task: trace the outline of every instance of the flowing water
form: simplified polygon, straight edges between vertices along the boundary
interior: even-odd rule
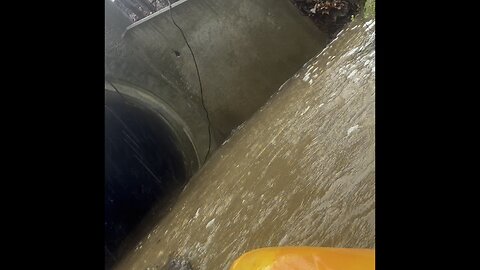
[[[238,128],[189,182],[170,211],[155,223],[153,229],[145,234],[135,248],[116,265],[116,269],[161,269],[172,256],[182,256],[190,261],[194,269],[228,269],[233,261],[243,253],[251,249],[269,246],[303,245],[316,246],[371,248],[375,245],[375,21],[355,21],[320,53],[308,62],[249,120]]]

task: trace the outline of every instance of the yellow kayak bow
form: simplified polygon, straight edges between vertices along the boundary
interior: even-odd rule
[[[305,247],[272,247],[270,248],[263,248],[254,250],[246,253],[237,259],[232,265],[230,270],[375,270],[375,249],[369,249],[333,248]]]

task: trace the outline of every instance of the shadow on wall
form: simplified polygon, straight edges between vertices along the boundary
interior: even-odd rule
[[[186,172],[179,143],[171,129],[154,113],[133,103],[128,102],[114,93],[106,90],[105,119],[105,248],[108,261],[113,259],[120,244],[142,219],[155,202],[170,195],[171,191],[186,183]]]

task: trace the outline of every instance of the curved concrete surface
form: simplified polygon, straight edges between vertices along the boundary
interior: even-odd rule
[[[146,234],[133,250],[116,265],[115,269],[161,269],[171,256],[179,256],[189,259],[194,269],[228,269],[233,260],[248,250],[268,246],[299,245],[342,247],[371,248],[375,246],[375,68],[375,42],[374,21],[362,22],[356,21],[323,51],[308,62],[289,80],[282,86],[280,91],[223,145],[188,183],[170,212],[163,218],[156,220],[156,226]]]
[[[172,13],[177,23],[183,30],[197,60],[204,90],[205,102],[211,118],[214,136],[214,143],[221,144],[229,135],[232,130],[246,120],[267,101],[271,94],[305,62],[326,45],[326,35],[317,29],[307,17],[302,16],[289,0],[242,0],[190,0],[173,3]],[[114,6],[106,0],[105,13],[106,43],[105,54],[105,73],[107,78],[137,86],[150,92],[170,105],[190,127],[199,152],[205,154],[207,150],[208,134],[205,114],[200,103],[200,91],[193,59],[181,34],[172,22],[168,7],[130,26],[127,18]]]
[[[118,246],[120,241],[124,239],[129,231],[137,224],[150,208],[160,195],[166,196],[173,186],[179,186],[184,182],[188,171],[184,165],[184,158],[180,150],[179,141],[173,130],[166,122],[159,119],[156,113],[122,98],[115,93],[107,92],[105,108],[105,175],[106,179],[105,194],[105,239],[106,247],[110,250]]]
[[[121,89],[129,89],[122,94],[110,89],[111,85],[106,85],[105,100],[105,239],[106,265],[113,263],[115,257],[121,254],[122,244],[133,230],[137,227],[148,212],[152,210],[152,206],[160,202],[165,205],[169,204],[169,197],[179,190],[199,167],[200,162],[192,143],[185,129],[185,125],[175,113],[157,99],[153,99],[138,89],[122,85]],[[145,230],[148,226],[144,223],[140,226]]]

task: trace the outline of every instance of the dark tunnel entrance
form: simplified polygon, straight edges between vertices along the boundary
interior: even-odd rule
[[[170,125],[157,113],[152,111],[138,102],[112,91],[105,91],[105,251],[106,267],[109,268],[114,262],[120,245],[142,220],[155,203],[170,195],[172,191],[184,184],[189,173],[186,171],[180,143]]]

